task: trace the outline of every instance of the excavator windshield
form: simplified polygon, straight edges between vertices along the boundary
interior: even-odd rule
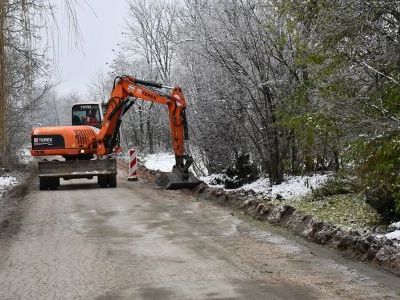
[[[99,128],[101,127],[101,123],[102,119],[101,117],[102,113],[100,110],[100,105],[98,104],[77,104],[72,107],[72,125],[86,125],[93,126]]]

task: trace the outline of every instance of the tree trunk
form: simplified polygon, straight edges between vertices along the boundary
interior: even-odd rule
[[[144,148],[143,146],[144,134],[143,117],[143,111],[144,101],[142,100],[140,105],[139,108],[139,130],[138,145],[141,152],[143,152]]]
[[[6,167],[8,164],[8,157],[7,150],[8,146],[7,129],[7,101],[6,78],[6,64],[5,41],[5,22],[6,14],[7,0],[2,0],[0,4],[0,167]]]
[[[271,183],[276,184],[280,184],[283,180],[282,162],[280,153],[279,144],[280,144],[277,130],[275,129],[274,128],[271,132],[272,134],[272,138],[273,144],[272,149],[269,150],[270,171],[269,174]]]
[[[283,172],[282,159],[280,153],[280,144],[279,133],[276,127],[277,123],[275,112],[275,107],[273,101],[273,96],[269,87],[265,85],[262,90],[267,103],[268,117],[269,126],[267,126],[268,130],[267,135],[268,139],[267,150],[268,151],[269,171],[270,182],[274,184],[280,184],[283,180]]]
[[[290,150],[291,164],[291,171],[293,175],[298,175],[299,171],[298,151],[297,147],[295,134],[293,129],[291,129],[289,133]]]
[[[149,153],[152,154],[154,153],[154,149],[153,132],[153,128],[151,120],[151,111],[153,107],[153,103],[152,102],[149,108],[149,113],[147,119],[147,135],[149,147]]]

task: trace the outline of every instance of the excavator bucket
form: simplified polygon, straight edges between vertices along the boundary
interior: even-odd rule
[[[184,189],[191,189],[195,187],[201,183],[201,181],[194,176],[192,172],[189,172],[187,178],[182,178],[184,177],[179,174],[179,172],[171,171],[173,172],[164,173],[156,178],[155,183],[159,186],[169,190]]]

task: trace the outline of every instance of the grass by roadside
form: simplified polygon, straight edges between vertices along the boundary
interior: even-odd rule
[[[366,203],[362,195],[358,194],[343,194],[339,195],[327,196],[314,199],[310,196],[303,197],[302,199],[292,199],[279,202],[281,204],[288,204],[305,213],[315,216],[320,220],[329,222],[347,230],[353,229],[360,230],[369,230],[378,231],[385,228],[386,226],[382,224],[382,220],[380,216],[370,205]],[[274,203],[278,204],[275,199]]]

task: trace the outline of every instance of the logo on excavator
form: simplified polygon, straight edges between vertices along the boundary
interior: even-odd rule
[[[90,110],[94,108],[97,108],[97,105],[80,105],[78,106],[80,110]]]
[[[129,92],[133,92],[135,90],[135,86],[131,84],[128,86],[128,90]],[[139,89],[136,91],[138,92],[141,90]]]
[[[136,87],[133,85],[129,85],[128,87],[128,91],[134,93],[139,97],[145,97],[149,99],[155,100],[156,98],[156,96],[150,93],[145,91],[140,88]]]
[[[154,100],[156,99],[156,96],[152,94],[145,91],[143,91],[143,95],[148,98]]]
[[[35,137],[34,140],[34,144],[35,146],[48,145],[53,145],[53,138],[51,137]]]

